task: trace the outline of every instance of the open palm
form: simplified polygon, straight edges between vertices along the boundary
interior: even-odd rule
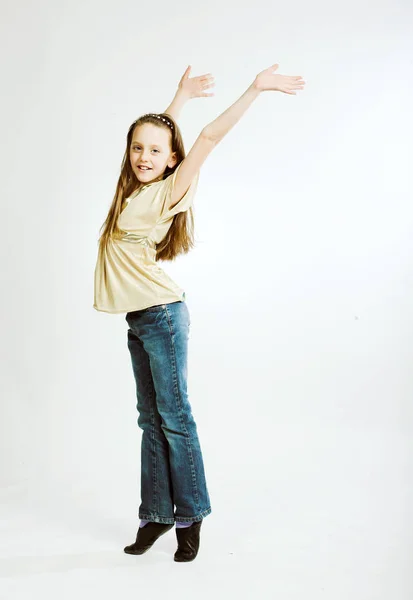
[[[215,85],[214,78],[211,73],[206,74],[199,76],[190,78],[189,76],[191,69],[191,65],[189,65],[186,70],[181,79],[179,83],[179,89],[183,91],[187,94],[189,98],[204,97],[210,97],[215,95],[212,93],[207,93],[204,91]]]
[[[275,64],[257,74],[255,81],[255,87],[261,91],[280,91],[287,94],[296,95],[296,90],[303,89],[305,82],[301,76],[290,76],[278,74],[274,74],[273,71],[277,70],[279,65]]]

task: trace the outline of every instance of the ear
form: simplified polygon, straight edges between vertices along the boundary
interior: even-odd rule
[[[168,166],[169,168],[173,168],[176,164],[178,160],[177,156],[178,155],[174,152],[171,157],[169,161],[168,162]]]

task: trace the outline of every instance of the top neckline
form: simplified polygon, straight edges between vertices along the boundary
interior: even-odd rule
[[[140,192],[149,187],[158,183],[165,181],[165,179],[161,179],[161,180],[150,182],[147,184],[145,184],[132,193],[128,198],[125,198],[125,201],[128,200],[130,201],[131,199],[136,197]]]

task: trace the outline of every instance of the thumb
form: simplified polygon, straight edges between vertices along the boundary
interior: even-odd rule
[[[190,66],[192,65],[189,65],[186,70],[183,76],[183,79],[188,78],[192,67]]]

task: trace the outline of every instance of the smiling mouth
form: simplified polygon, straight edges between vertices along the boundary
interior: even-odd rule
[[[141,172],[152,170],[151,168],[143,168],[139,166],[138,165],[138,170],[143,171]]]

